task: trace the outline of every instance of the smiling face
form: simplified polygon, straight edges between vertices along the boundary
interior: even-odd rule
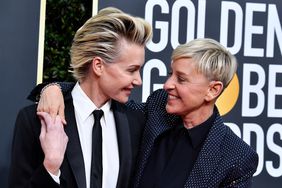
[[[122,41],[120,45],[119,51],[120,51],[118,56],[114,62],[108,63],[104,62],[103,65],[104,69],[99,79],[99,86],[101,90],[102,95],[107,99],[113,99],[122,103],[127,102],[132,89],[136,86],[141,86],[142,82],[140,74],[140,70],[144,63],[144,57],[145,52],[144,47],[133,43],[129,43],[126,41]]]
[[[195,67],[195,62],[190,58],[181,58],[174,61],[171,65],[172,72],[170,76],[164,85],[164,89],[168,92],[168,98],[166,108],[167,112],[173,114],[179,115],[183,117],[192,116],[198,117],[203,115],[203,114],[210,105],[208,100],[209,100],[207,96],[209,92],[209,80],[202,74],[198,72]]]

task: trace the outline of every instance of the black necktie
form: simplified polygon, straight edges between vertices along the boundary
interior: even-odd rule
[[[102,188],[102,130],[100,122],[100,120],[103,115],[103,111],[101,110],[95,110],[93,111],[94,119],[94,125],[92,131],[92,154],[91,169],[90,184],[90,188]]]

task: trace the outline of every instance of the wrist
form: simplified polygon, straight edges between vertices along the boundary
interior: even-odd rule
[[[59,171],[60,166],[58,165],[55,164],[57,163],[53,164],[55,163],[48,160],[44,159],[43,164],[43,165],[48,172],[56,176],[58,175],[60,170]]]
[[[40,94],[40,99],[42,95],[45,90],[50,87],[53,86],[57,87],[62,93],[62,90],[60,84],[57,83],[57,82],[54,82],[50,83],[44,86],[41,91]]]

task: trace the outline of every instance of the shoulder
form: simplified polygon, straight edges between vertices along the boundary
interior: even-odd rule
[[[38,118],[37,117],[36,113],[37,111],[37,105],[35,104],[31,104],[33,105],[26,106],[19,110],[17,118],[30,119]]]
[[[33,130],[34,131],[39,132],[41,127],[39,119],[36,113],[37,111],[37,105],[33,104],[25,107],[19,110],[16,121],[15,126],[15,131],[26,132]]]
[[[143,117],[145,115],[137,108],[131,108],[133,107],[128,104],[130,103],[123,104],[113,100],[111,106],[112,110],[116,112],[119,112],[124,113],[128,116],[131,117],[129,116],[134,116],[135,118],[141,116],[139,117]]]
[[[131,108],[131,107],[124,104],[120,103],[116,101],[112,101],[112,105],[111,107],[114,113],[115,117],[115,118],[119,118],[124,117],[120,120],[126,120],[129,124],[129,129],[132,131],[130,132],[134,132],[133,135],[141,133],[144,127],[145,123],[145,114],[141,111],[140,110]]]
[[[247,168],[247,167],[251,169],[256,169],[256,168],[258,164],[258,155],[255,150],[240,138],[227,126],[225,124],[226,129],[226,133],[222,144],[222,151],[226,159],[229,161],[233,160],[234,162],[235,163],[239,165],[242,169]]]
[[[220,115],[218,114],[215,121],[214,125],[211,128],[209,135],[207,139],[208,139],[210,145],[216,143],[218,146],[224,161],[225,161],[231,164],[238,163],[244,163],[248,161],[252,160],[255,162],[253,163],[255,166],[258,160],[258,156],[254,149],[245,142],[234,133],[228,126],[224,124],[222,119]]]
[[[254,154],[256,153],[252,147],[250,146],[235,134],[229,127],[225,125],[226,127],[226,132],[225,143],[231,145],[233,145],[233,147],[236,153],[236,151],[241,151],[243,153],[249,153]]]

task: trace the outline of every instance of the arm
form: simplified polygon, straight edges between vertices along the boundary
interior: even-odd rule
[[[136,102],[132,100],[126,103],[127,106],[133,109],[141,111],[145,114],[149,113],[148,112],[148,106],[160,106],[165,105],[167,96],[166,92],[162,89],[159,89],[150,94],[151,95],[147,98],[146,102],[140,103],[136,103]]]
[[[221,187],[228,188],[250,188],[252,184],[252,181],[253,175],[255,172],[257,168],[258,162],[258,155],[254,152],[252,152],[245,156],[243,158],[239,159],[238,164],[237,166],[229,176],[228,181],[229,182],[225,184]]]
[[[40,128],[41,129],[39,120],[36,116],[36,106],[31,106],[20,111],[17,117],[14,133],[13,141],[12,145],[11,162],[9,180],[9,188],[24,188],[22,187],[30,188],[55,188],[60,187],[52,178],[44,166],[43,163],[45,159],[44,153],[41,148],[41,144],[39,140],[39,136],[41,132]]]
[[[38,104],[37,111],[40,112],[48,112],[54,120],[56,115],[59,115],[63,121],[64,124],[66,124],[64,113],[64,95],[68,92],[74,87],[74,83],[66,82],[59,82],[60,88],[56,85],[40,84],[35,87],[27,98],[33,101],[39,101]],[[141,111],[146,114],[147,103],[137,103],[133,100],[126,103],[126,105],[130,108]]]
[[[40,98],[40,94],[43,88],[49,84],[50,83],[40,83],[42,84],[38,84],[35,88],[34,87],[28,96],[27,99],[28,99],[34,102],[38,102]],[[70,91],[74,86],[76,84],[72,82],[57,82],[60,86],[62,90],[61,90],[63,94],[63,95]]]
[[[146,111],[146,103],[136,103],[136,102],[132,100],[128,102],[127,101],[126,106],[127,106],[132,109],[142,111],[145,115]]]
[[[40,84],[35,87],[31,92],[27,98],[33,101],[38,101],[39,99],[37,111],[42,112],[46,112],[50,114],[53,120],[55,119],[56,115],[60,116],[64,124],[66,124],[64,113],[64,100],[63,95],[69,92],[73,88],[75,84],[70,82],[59,82],[60,87],[51,83],[51,85],[46,83]]]

